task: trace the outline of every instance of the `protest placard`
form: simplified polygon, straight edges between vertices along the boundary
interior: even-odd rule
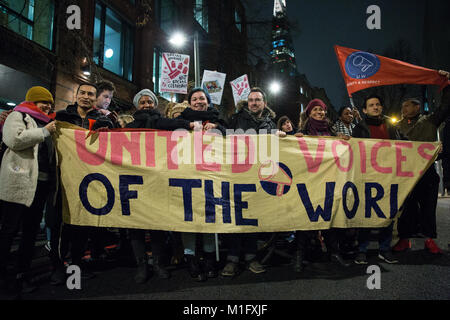
[[[246,100],[250,92],[250,86],[249,84],[247,75],[246,74],[230,82],[232,89],[235,104],[236,106],[238,102],[242,100]]]
[[[204,70],[201,87],[207,90],[210,96],[212,104],[220,105],[222,97],[226,74],[214,71]]]
[[[189,63],[190,59],[189,55],[186,55],[174,53],[163,53],[162,56],[163,57],[161,67],[160,91],[165,92],[185,94],[187,93],[188,78],[189,70]]]

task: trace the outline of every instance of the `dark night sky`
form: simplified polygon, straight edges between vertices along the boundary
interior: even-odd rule
[[[288,18],[294,26],[291,34],[293,39],[297,64],[299,72],[305,74],[312,86],[324,87],[333,105],[337,108],[343,104],[349,104],[346,94],[345,85],[336,58],[333,47],[335,44],[365,51],[370,49],[372,53],[383,55],[384,51],[400,39],[406,40],[411,46],[413,57],[421,61],[423,41],[423,33],[425,0],[387,0],[383,1],[353,0],[287,0]],[[273,1],[267,0],[247,0],[247,15],[249,20],[254,19],[256,14],[259,19],[271,19],[273,7]],[[381,30],[369,30],[366,26],[366,20],[371,15],[366,13],[367,7],[374,4],[381,8]],[[265,9],[256,10],[251,6],[260,6],[263,2]],[[250,41],[253,32],[251,27],[249,31]]]

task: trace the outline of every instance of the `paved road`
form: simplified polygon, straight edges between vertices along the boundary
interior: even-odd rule
[[[96,278],[84,281],[81,290],[68,290],[65,286],[53,287],[44,280],[37,292],[23,296],[24,299],[50,300],[57,299],[117,299],[126,300],[130,299],[163,300],[259,300],[299,300],[308,299],[333,300],[337,299],[348,300],[376,300],[417,299],[450,300],[450,255],[448,246],[450,242],[450,198],[440,198],[438,206],[438,236],[437,243],[445,250],[444,254],[437,257],[430,257],[423,249],[423,239],[414,239],[412,251],[396,255],[400,259],[400,264],[390,265],[379,261],[375,251],[370,251],[369,264],[378,265],[381,271],[381,288],[369,290],[366,285],[369,276],[366,272],[367,266],[353,265],[346,269],[334,267],[327,263],[313,263],[306,268],[304,274],[296,275],[287,264],[268,267],[266,273],[258,275],[245,271],[234,279],[216,278],[203,283],[194,282],[189,278],[185,269],[173,270],[171,279],[167,280],[152,278],[144,285],[136,285],[133,280],[134,269],[130,266],[118,266],[100,273]],[[11,297],[0,296],[3,300]]]

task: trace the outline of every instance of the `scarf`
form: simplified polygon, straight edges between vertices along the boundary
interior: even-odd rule
[[[203,123],[210,122],[219,122],[219,115],[217,111],[211,108],[209,108],[205,111],[200,111],[194,110],[190,108],[186,108],[181,114],[181,117],[186,120],[191,121],[202,121]]]
[[[29,114],[31,116],[35,119],[48,123],[55,119],[56,113],[48,114],[48,115],[45,113],[32,102],[25,101],[20,104],[14,108],[14,111],[16,111]]]
[[[375,117],[366,116],[365,120],[367,125],[372,126],[379,126],[383,123],[383,119],[379,117],[373,118]]]
[[[328,121],[326,120],[316,120],[312,118],[309,118],[308,121],[307,125],[307,129],[308,135],[319,136],[331,136],[328,125]]]

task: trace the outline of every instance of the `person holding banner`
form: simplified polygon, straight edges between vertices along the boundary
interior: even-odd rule
[[[337,133],[341,133],[348,136],[352,136],[352,131],[355,126],[354,120],[358,121],[357,122],[361,120],[360,114],[356,108],[352,110],[350,107],[345,106],[341,108],[340,108],[338,112],[339,118],[335,123],[333,126],[333,130]]]
[[[195,123],[180,119],[173,119],[163,118],[157,109],[158,104],[158,100],[154,93],[149,89],[143,89],[136,94],[133,100],[133,103],[137,110],[133,115],[134,121],[126,125],[126,128],[143,128],[150,129],[173,130],[183,128],[188,130],[195,128]],[[145,234],[146,230],[140,229],[130,229],[129,232],[133,251],[137,264],[137,270],[135,276],[135,281],[140,284],[145,283],[149,277],[148,268],[148,257],[145,246]],[[170,277],[169,271],[164,267],[163,258],[163,247],[168,236],[168,232],[157,230],[150,230],[153,264],[153,270],[159,278],[166,279]]]
[[[300,120],[301,126],[298,133],[295,134],[296,137],[301,137],[305,135],[312,136],[335,136],[347,140],[351,137],[341,133],[336,134],[333,129],[329,120],[326,116],[327,106],[321,99],[313,99],[308,104],[305,110],[300,116]],[[330,229],[328,230],[322,230],[321,233],[323,236],[328,253],[329,252],[331,261],[345,267],[350,265],[344,260],[339,251],[339,244],[342,240],[344,234],[343,231],[336,229]],[[303,271],[303,261],[306,251],[308,240],[317,235],[317,231],[296,231],[295,236],[297,249],[294,255],[294,271],[299,273]]]
[[[288,135],[293,135],[297,132],[296,131],[292,122],[287,116],[283,116],[278,120],[277,125],[278,130],[285,132]]]
[[[52,275],[50,283],[56,285],[63,284],[65,272],[63,269],[63,260],[65,257],[70,243],[70,249],[72,264],[81,267],[81,277],[87,280],[96,276],[91,272],[88,264],[84,263],[83,258],[90,233],[95,232],[96,228],[82,226],[63,224],[61,229],[62,218],[60,213],[62,209],[61,194],[58,192],[56,209],[47,214],[46,219],[50,222],[51,234],[51,250],[50,254],[55,271]],[[97,85],[90,83],[80,83],[77,89],[76,96],[76,102],[62,110],[57,111],[55,119],[59,121],[64,121],[91,130],[95,130],[107,128],[114,128],[113,122],[106,116],[96,109],[97,93]]]
[[[267,104],[266,93],[261,89],[256,87],[251,89],[247,101],[242,101],[238,103],[237,108],[238,112],[233,115],[230,120],[230,128],[246,130],[251,129],[258,130],[267,130],[269,134],[271,130],[276,129],[276,124],[273,122],[276,116],[275,112],[270,109]]]
[[[22,231],[18,253],[18,259],[15,269],[15,277],[14,288],[19,295],[22,291],[30,292],[36,288],[30,284],[27,273],[31,266],[36,237],[43,214],[44,207],[47,200],[52,198],[56,189],[56,163],[53,142],[50,135],[55,132],[56,128],[54,120],[55,114],[48,114],[54,101],[52,94],[45,88],[37,86],[28,90],[25,101],[15,107],[13,112],[9,114],[4,124],[2,139],[7,148],[2,159],[0,173],[0,200],[4,201],[2,205],[2,220],[0,232],[0,278],[1,286],[5,286],[6,268],[13,239],[20,227]]]
[[[404,136],[401,133],[382,113],[383,111],[383,105],[382,100],[379,96],[373,95],[369,95],[365,99],[362,111],[363,111],[364,115],[363,119],[357,124],[353,130],[353,137],[358,138],[388,139],[395,140],[405,140]],[[379,233],[378,234],[379,252],[378,257],[382,260],[388,263],[396,263],[399,261],[392,255],[391,248],[393,226],[393,222],[390,226],[378,229]],[[357,264],[367,264],[367,251],[371,230],[370,228],[358,229],[358,248],[359,252],[354,261]]]
[[[273,120],[276,115],[267,105],[266,93],[261,89],[257,87],[250,89],[247,101],[241,101],[238,105],[238,113],[234,114],[230,121],[230,128],[237,130],[242,130],[246,131],[250,129],[256,130],[256,133],[266,133],[270,134],[272,130],[276,131],[276,125]],[[242,254],[243,256],[248,269],[255,274],[264,273],[266,270],[256,258],[257,250],[257,233],[238,233],[225,235],[228,245],[227,263],[221,273],[222,276],[233,277],[239,273],[239,262]]]
[[[185,255],[187,259],[190,276],[197,281],[205,281],[209,278],[213,278],[217,277],[217,273],[215,259],[215,238],[214,234],[206,233],[201,234],[191,233],[182,233],[181,235],[183,244],[185,248]],[[214,108],[210,106],[211,102],[210,96],[205,89],[197,87],[192,89],[188,94],[188,99],[189,107],[182,111],[180,115],[177,119],[181,119],[200,123],[204,131],[213,129],[218,131],[225,135],[226,131],[226,124],[223,120],[219,118],[219,112]],[[205,257],[205,264],[203,268],[200,264],[200,255],[196,248],[196,242],[198,234],[202,236],[203,250]]]
[[[437,173],[434,163],[423,175],[405,202],[405,206],[403,212],[398,221],[399,240],[397,244],[393,247],[393,251],[400,252],[411,248],[410,238],[419,233],[425,235],[425,249],[432,254],[442,253],[442,251],[432,239],[437,237],[436,226],[436,210],[439,188],[439,176]],[[421,102],[417,99],[408,99],[402,102],[402,118],[398,125],[399,129],[409,140],[434,142],[438,140],[437,133],[438,128],[450,114],[450,85],[443,90],[443,93],[440,106],[430,114],[427,115],[421,114]],[[439,73],[443,76],[450,77],[448,72],[440,71]]]

